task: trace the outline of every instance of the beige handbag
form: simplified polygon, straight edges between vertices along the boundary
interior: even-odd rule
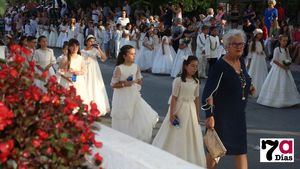
[[[218,162],[220,157],[226,156],[225,155],[227,150],[226,149],[223,144],[218,135],[214,129],[207,129],[207,131],[204,137],[204,142],[206,146],[208,151],[212,158],[214,158],[216,162]]]

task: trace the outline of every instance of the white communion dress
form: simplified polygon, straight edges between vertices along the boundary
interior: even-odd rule
[[[170,74],[172,69],[173,61],[172,53],[170,47],[170,39],[166,36],[165,35],[162,39],[162,43],[164,43],[163,49],[164,47],[164,54],[163,52],[162,45],[159,46],[155,55],[156,55],[154,60],[152,69],[152,73],[166,74]]]
[[[89,105],[91,100],[89,97],[87,88],[86,84],[85,77],[84,75],[77,75],[76,77],[76,81],[71,84],[70,85],[75,87],[76,91],[76,94],[80,96],[83,101],[84,104],[88,104]],[[73,69],[73,71],[79,71],[86,72],[86,67],[84,58],[80,55],[75,56],[77,57],[72,57],[71,60],[70,65],[70,69]]]
[[[97,60],[98,57],[100,57],[100,54],[97,49],[93,48],[90,50],[84,50],[86,49],[81,50],[81,55],[85,58],[87,70],[85,76],[86,85],[90,99],[96,103],[98,108],[101,113],[100,115],[103,116],[108,112],[110,111],[110,107],[108,98],[103,79],[99,64]]]
[[[272,63],[272,67],[263,85],[257,101],[257,103],[267,106],[272,107],[278,108],[287,107],[299,104],[300,102],[300,96],[290,70],[285,70],[273,63]],[[281,63],[282,63],[282,61],[287,59],[291,61],[291,59],[288,50],[286,50],[282,48],[276,47],[278,48],[275,48],[272,62],[275,61],[275,60]]]
[[[266,60],[266,56],[263,50],[263,48],[260,42],[256,42],[256,49],[253,53],[250,49],[252,45],[250,42],[250,45],[248,57],[251,59],[250,69],[249,67],[248,73],[252,79],[252,82],[256,90],[254,97],[258,97],[259,94],[261,90],[263,84],[268,74],[268,72]]]
[[[176,128],[172,125],[169,120],[170,114],[170,108],[162,124],[162,125],[153,141],[153,145],[162,149],[183,159],[190,162],[198,165],[202,167],[206,167],[206,160],[204,151],[203,138],[201,128],[199,124],[198,125],[196,106],[194,102],[195,98],[199,96],[199,83],[192,79],[186,79],[186,82],[183,82],[180,77],[176,77],[173,82],[172,96],[176,97],[177,99],[176,105],[174,113],[178,118],[180,122],[180,127]]]
[[[131,136],[146,142],[150,142],[152,137],[152,131],[156,124],[158,120],[158,115],[151,107],[141,96],[140,92],[141,86],[135,83],[131,87],[116,88],[114,89],[112,101],[112,109],[111,113],[112,119],[112,128]],[[132,76],[134,81],[142,78],[140,71],[137,65],[133,64],[129,66],[122,64],[115,68],[111,83],[112,86],[117,83],[121,81],[126,81],[130,75]]]
[[[177,75],[181,73],[181,71],[184,59],[193,54],[191,48],[189,46],[190,42],[188,45],[186,44],[185,43],[186,47],[182,49],[179,48],[175,58],[174,61],[172,68],[171,75],[171,77],[177,77]],[[184,44],[184,43],[183,39],[180,39],[180,44]]]

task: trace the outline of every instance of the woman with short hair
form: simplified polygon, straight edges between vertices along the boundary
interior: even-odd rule
[[[248,94],[254,92],[254,87],[250,91],[251,79],[247,72],[243,59],[241,58],[246,40],[245,32],[235,29],[233,29],[223,36],[224,42],[224,46],[227,51],[226,55],[217,61],[209,73],[207,82],[204,89],[202,97],[202,102],[203,104],[202,109],[206,111],[206,124],[207,128],[214,128],[227,150],[227,155],[234,155],[237,169],[248,169],[247,154],[247,139],[245,110],[247,103]],[[213,169],[216,167],[216,163],[212,157],[208,154],[207,159],[207,165],[209,169]]]

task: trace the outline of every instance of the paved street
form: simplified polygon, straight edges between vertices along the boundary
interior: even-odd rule
[[[248,145],[249,169],[300,169],[300,105],[295,107],[280,109],[271,108],[258,105],[254,99],[249,99],[247,110]],[[168,108],[167,102],[171,92],[172,82],[172,78],[168,76],[160,76],[147,73],[143,73],[144,81],[143,80],[142,96],[158,113],[162,120],[165,115]],[[262,138],[295,138],[295,163],[259,163],[259,139]],[[110,101],[112,97],[112,89],[109,85],[114,67],[114,61],[110,60],[104,64],[100,64],[101,69]],[[232,157],[226,157],[221,159],[218,169],[234,169],[234,162]],[[293,73],[299,92],[300,90],[300,71],[294,71]],[[103,122],[109,125],[110,119],[104,117]],[[200,94],[201,94],[206,81],[202,81]],[[60,51],[55,50],[56,56],[59,56]],[[202,111],[201,115],[202,121],[204,118],[204,114]],[[154,136],[157,131],[157,129],[155,129]],[[159,123],[157,127],[158,129],[160,124]]]

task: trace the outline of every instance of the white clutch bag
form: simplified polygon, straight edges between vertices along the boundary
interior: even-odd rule
[[[207,131],[204,137],[204,143],[207,148],[208,151],[212,158],[214,158],[216,162],[218,162],[220,157],[226,156],[225,155],[227,151],[223,144],[218,135],[214,129],[207,129]]]

